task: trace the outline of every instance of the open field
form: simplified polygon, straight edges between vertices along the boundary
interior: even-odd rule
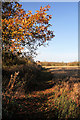
[[[48,68],[79,68],[80,66],[43,66],[41,67]]]
[[[67,77],[70,79],[71,77],[75,78],[76,81],[79,77],[80,73],[80,67],[76,66],[44,66],[42,67],[46,69],[50,72],[52,73],[50,74],[54,74],[52,75],[58,78],[58,79],[61,78],[62,80]]]
[[[42,66],[80,66],[80,62],[79,61],[77,62],[71,62],[67,63],[63,62],[40,62]]]
[[[72,82],[72,83],[76,82],[80,82],[80,67],[76,66],[55,66],[57,67],[51,66],[47,66],[43,67],[45,68],[50,72],[51,72],[52,75],[53,73],[53,80],[54,78],[56,82],[57,81],[61,80],[62,82],[65,81]]]

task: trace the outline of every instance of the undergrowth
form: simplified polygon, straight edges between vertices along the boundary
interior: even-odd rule
[[[34,65],[17,65],[10,67],[3,67],[3,108],[2,112],[3,116],[3,119],[1,120],[33,120],[37,119],[42,120],[49,120],[53,119],[58,120],[70,120],[74,119],[79,120],[80,118],[80,94],[79,90],[76,89],[78,88],[77,85],[79,83],[72,83],[73,87],[69,87],[71,86],[69,82],[61,82],[60,84],[56,83],[56,79],[54,79],[54,75],[53,75],[45,69],[39,68],[36,64]]]

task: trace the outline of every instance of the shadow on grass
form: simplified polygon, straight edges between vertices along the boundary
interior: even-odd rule
[[[32,67],[28,69],[28,67],[24,66],[20,66],[14,69],[7,70],[9,69],[3,69],[3,77],[5,82],[5,79],[9,81],[10,74],[14,73],[14,71],[18,71],[20,72],[19,76],[19,80],[23,80],[27,82],[26,83],[24,87],[26,94],[26,95],[31,92],[32,93],[34,91],[40,91],[48,89],[53,87],[54,85],[59,84],[63,81],[70,81],[70,77],[72,77],[72,81],[75,77],[77,78],[79,77],[75,75],[76,70],[63,70],[63,69],[58,71],[54,70],[52,70],[49,72],[50,69],[40,69]],[[49,96],[52,96],[48,94],[47,95],[43,95],[39,97],[30,97],[19,99],[17,99],[17,98],[12,101],[9,101],[11,102],[7,104],[7,99],[3,101],[3,118],[2,120],[34,120],[58,120],[58,115],[57,116],[58,110],[58,109],[53,110],[49,109],[49,111],[48,111],[44,109],[48,107],[43,105],[46,105],[44,104],[48,99]],[[79,120],[80,118],[69,118],[66,120]],[[74,79],[76,83],[77,81],[78,83],[77,79]],[[65,75],[63,71],[67,72],[66,73]],[[65,118],[63,119],[59,119],[60,120],[64,120]],[[61,70],[61,73],[57,73],[60,72]]]
[[[58,69],[54,67],[52,68],[53,67],[49,68],[45,69],[46,68],[40,68],[33,66],[22,65],[20,66],[16,66],[10,69],[8,68],[2,70],[3,76],[2,75],[3,79],[3,88],[5,88],[5,85],[6,87],[10,79],[10,75],[14,73],[15,71],[19,71],[19,73],[18,80],[23,82],[23,81],[25,82],[24,89],[26,93],[29,92],[36,91],[40,91],[51,88],[52,87],[57,84],[61,84],[62,82],[63,80],[63,82],[76,83],[80,82],[80,69],[72,68],[62,68]]]
[[[7,107],[6,111],[3,111],[3,119],[1,120],[80,120],[80,117],[76,118],[66,118],[68,119],[62,118],[64,119],[58,118],[58,110],[56,107],[54,110],[50,109],[49,111],[45,109],[47,106],[48,105],[43,105],[43,104],[46,100],[47,102],[47,96],[38,98],[37,97],[33,98],[34,97],[29,98],[25,99],[27,98],[22,99],[18,99],[16,100],[17,104],[16,103],[12,104],[11,104],[8,106]],[[5,104],[4,105],[6,108]],[[43,106],[43,109],[42,107]],[[6,112],[8,113],[5,113]]]
[[[10,102],[9,106],[7,105],[6,104],[6,100],[4,103],[3,108],[4,108],[2,113],[3,119],[1,120],[51,120],[53,119],[58,120],[57,115],[55,115],[55,111],[53,110],[46,111],[45,109],[47,106],[48,105],[43,105],[44,102],[47,101],[47,96],[41,97],[41,96],[39,97],[32,97],[28,98],[16,99],[16,103],[12,104],[14,103],[11,104]],[[6,111],[5,111],[5,107],[6,109]],[[8,113],[4,113],[6,112],[7,112]]]
[[[67,67],[64,68],[63,67],[58,67],[58,68],[54,67],[53,68],[51,67],[51,68],[47,68],[48,71],[50,71],[54,75],[54,79],[60,78],[61,80],[65,82],[69,81],[69,82],[74,82],[75,84],[76,82],[80,82],[80,68],[79,67],[70,67],[70,68],[67,68]],[[72,79],[71,78],[72,78]],[[71,81],[72,80],[72,81]]]
[[[51,84],[47,81],[51,81],[53,78],[53,74],[52,76],[51,72],[47,72],[45,69],[41,71],[36,75],[36,79],[35,79],[31,81],[27,84],[27,88],[26,90],[26,86],[25,84],[26,93],[28,91],[32,92],[33,91],[41,91],[47,89],[48,89],[54,86],[54,84],[55,83]]]
[[[5,89],[9,82],[11,74],[13,74],[16,72],[14,71],[19,71],[18,80],[19,81],[25,82],[25,85],[24,86],[25,92],[30,92],[34,91],[43,90],[47,89],[53,86],[55,84],[49,84],[48,81],[52,80],[53,76],[50,71],[49,73],[45,68],[40,68],[42,69],[38,68],[37,68],[33,66],[25,66],[27,65],[23,66],[22,65],[20,66],[16,66],[12,68],[3,68],[2,71],[3,85],[3,89]]]

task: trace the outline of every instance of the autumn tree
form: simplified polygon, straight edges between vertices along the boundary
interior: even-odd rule
[[[49,30],[49,28],[51,25],[49,22],[52,17],[51,15],[47,15],[46,11],[47,12],[49,10],[50,6],[48,5],[44,7],[41,6],[40,9],[35,11],[35,14],[32,14],[32,11],[29,10],[27,14],[24,10],[23,8],[22,10],[22,5],[20,3],[16,2],[3,2],[2,5],[2,48],[4,52],[10,52],[14,54],[17,54],[22,52],[22,48],[23,49],[26,47],[29,51],[29,53],[33,54],[39,46],[46,44],[46,41],[51,40],[54,36],[53,31]]]

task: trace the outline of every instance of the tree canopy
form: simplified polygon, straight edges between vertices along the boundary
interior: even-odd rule
[[[39,45],[40,46],[47,43],[46,42],[46,41],[51,40],[54,36],[53,31],[52,31],[48,29],[51,25],[49,22],[52,17],[52,16],[47,14],[46,12],[49,10],[50,6],[48,5],[44,7],[42,7],[41,5],[40,10],[36,10],[34,14],[31,13],[33,12],[29,10],[27,14],[24,10],[23,8],[22,10],[22,5],[20,3],[16,2],[2,2],[2,44],[3,42],[2,47],[5,52],[12,52],[14,54],[21,53],[22,50],[26,47],[29,51],[31,54],[35,53],[35,52]]]

